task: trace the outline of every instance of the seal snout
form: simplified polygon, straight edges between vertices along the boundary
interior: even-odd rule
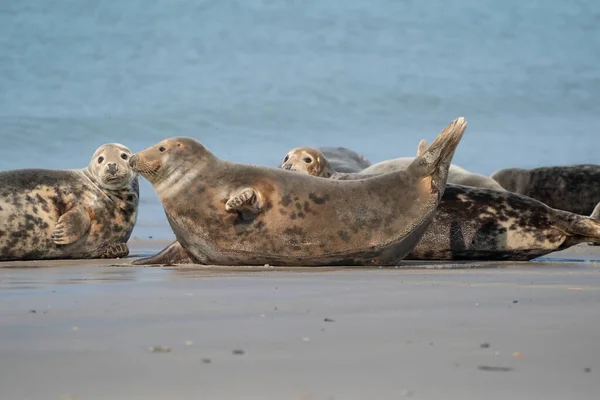
[[[135,154],[131,156],[129,160],[129,166],[133,168],[135,168],[137,161],[137,154],[136,156]]]
[[[112,175],[116,175],[116,174],[118,171],[117,164],[115,163],[109,163],[107,166],[107,168],[108,172]]]

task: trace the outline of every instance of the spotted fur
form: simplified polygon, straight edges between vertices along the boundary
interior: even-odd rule
[[[128,255],[127,243],[136,221],[139,193],[137,174],[127,165],[132,152],[124,146],[117,144],[108,144],[96,149],[88,168],[75,170],[59,170],[29,169],[0,172],[0,260],[18,260],[78,258],[121,257]]]
[[[531,169],[510,168],[497,171],[491,177],[508,190],[528,196],[540,201],[551,207],[583,215],[590,215],[600,200],[600,165],[584,164],[585,165],[554,166]]]
[[[528,260],[587,241],[600,239],[600,222],[592,219],[600,217],[600,203],[590,218],[554,209],[532,198],[511,192],[477,188],[459,185],[447,184],[436,214],[420,241],[406,259],[441,260]],[[334,173],[331,178],[347,180],[360,179],[374,175]],[[312,166],[315,174],[320,174],[320,164]],[[307,173],[291,164],[290,170]]]
[[[444,189],[448,166],[466,127],[466,122],[461,118],[452,122],[440,135],[427,152],[406,170],[359,181],[333,181],[274,168],[260,167],[227,162],[217,158],[198,142],[189,138],[170,138],[133,156],[129,163],[153,185],[161,201],[177,241],[154,258],[138,260],[135,264],[165,263],[174,258],[181,259],[183,248],[198,263],[224,265],[371,265],[395,265],[407,255],[416,244],[430,222]],[[158,170],[146,166],[160,164]],[[193,179],[183,179],[191,174]]]

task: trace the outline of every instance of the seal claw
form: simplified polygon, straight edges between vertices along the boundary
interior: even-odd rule
[[[226,202],[225,207],[226,211],[230,211],[237,210],[241,208],[246,208],[243,206],[248,206],[255,210],[259,210],[260,208],[258,204],[258,194],[254,189],[248,188],[243,189],[237,194],[233,196]]]
[[[101,258],[117,258],[126,257],[129,253],[129,249],[127,244],[125,243],[113,243],[109,245],[109,246],[102,255]]]

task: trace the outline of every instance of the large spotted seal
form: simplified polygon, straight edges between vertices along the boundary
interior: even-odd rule
[[[405,257],[417,243],[433,216],[444,189],[448,166],[466,127],[465,119],[459,118],[446,127],[429,149],[405,170],[357,181],[331,181],[274,168],[245,165],[220,160],[194,139],[186,138],[170,138],[134,155],[130,161],[131,166],[150,181],[157,192],[178,242],[170,246],[154,258],[136,261],[136,264],[169,263],[168,257],[185,258],[185,251],[196,263],[224,265],[334,265],[394,265]]]
[[[0,260],[18,260],[76,258],[102,258],[123,257],[129,254],[127,243],[136,221],[139,193],[137,175],[128,165],[131,151],[121,144],[106,144],[96,150],[87,168],[72,170],[25,169],[0,172]]]
[[[499,190],[506,190],[498,182],[484,175],[471,172],[452,163],[449,169],[447,182],[460,185]],[[399,169],[405,169],[414,159],[414,157],[403,157],[395,159],[383,161],[372,165],[359,172],[368,175],[386,173]],[[430,145],[423,139],[418,146],[421,151],[427,148]]]
[[[508,190],[534,198],[552,207],[584,215],[589,215],[600,200],[600,165],[586,164],[585,165],[551,166],[531,169],[511,168],[503,169],[493,173],[491,177]]]
[[[419,243],[406,258],[410,259],[439,260],[459,259],[500,260],[527,260],[570,247],[575,244],[600,238],[600,222],[592,219],[600,217],[600,203],[590,218],[559,210],[553,209],[534,199],[515,193],[450,184],[446,188],[433,221],[426,230]],[[317,149],[309,148],[295,149],[288,153],[286,162],[282,163],[282,168],[332,179],[363,179],[369,175],[336,173],[332,171],[325,156]],[[308,169],[300,154],[310,154],[316,162],[311,163]],[[423,151],[424,146],[420,146],[419,151]]]

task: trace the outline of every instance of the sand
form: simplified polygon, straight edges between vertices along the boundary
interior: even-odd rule
[[[401,268],[286,268],[216,267],[155,268],[127,266],[133,258],[118,260],[20,262],[0,263],[0,387],[2,399],[218,399],[241,398],[264,399],[566,399],[596,399],[600,390],[600,261],[600,247],[581,245],[533,262],[507,263],[439,263],[405,262]],[[133,256],[152,254],[171,240],[133,240],[131,244]]]

